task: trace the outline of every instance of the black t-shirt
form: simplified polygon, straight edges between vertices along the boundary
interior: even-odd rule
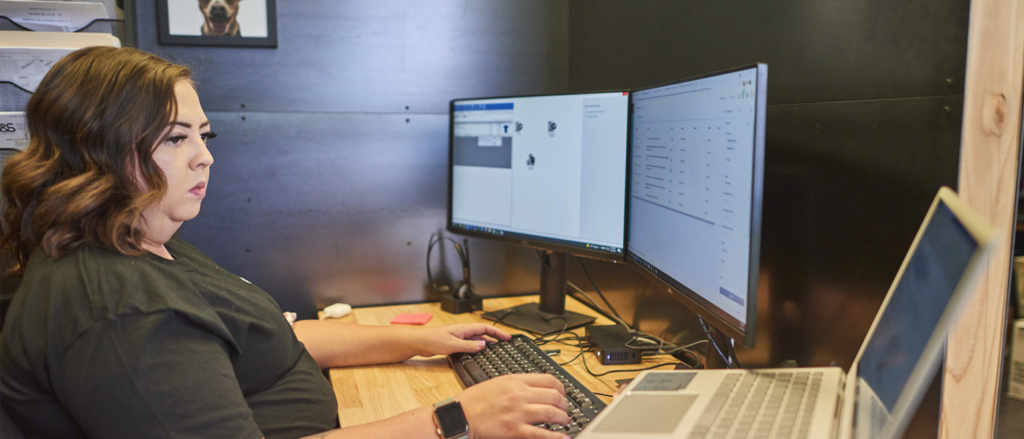
[[[0,341],[0,402],[29,437],[170,437],[295,438],[334,428],[337,424],[337,405],[331,386],[293,332],[275,301],[265,292],[221,268],[194,247],[176,238],[165,245],[175,260],[166,260],[154,255],[131,257],[87,246],[55,261],[38,251],[28,261],[25,276],[9,310]]]

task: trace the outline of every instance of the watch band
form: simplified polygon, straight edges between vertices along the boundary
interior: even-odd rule
[[[456,401],[452,398],[433,404],[434,412],[432,416],[438,436],[442,439],[468,439],[470,432],[468,423],[465,424],[466,426],[465,430],[452,436],[446,436],[442,426],[442,422],[439,418],[438,413],[438,409],[448,405],[457,404],[460,415],[463,422],[465,421],[464,413],[461,413],[461,404]]]

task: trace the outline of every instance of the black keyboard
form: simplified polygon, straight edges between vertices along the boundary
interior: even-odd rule
[[[565,387],[568,403],[566,409],[573,421],[568,427],[556,424],[542,424],[538,425],[554,431],[563,432],[573,437],[588,424],[607,405],[546,354],[527,336],[519,334],[512,336],[511,340],[488,344],[485,349],[475,354],[458,353],[448,356],[452,367],[465,386],[468,387],[494,377],[515,373],[548,373],[559,379]]]

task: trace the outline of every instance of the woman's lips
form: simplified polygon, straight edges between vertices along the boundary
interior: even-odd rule
[[[204,197],[205,195],[206,182],[201,182],[198,184],[189,191],[192,194],[198,197]]]

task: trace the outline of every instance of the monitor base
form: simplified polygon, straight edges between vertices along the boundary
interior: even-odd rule
[[[540,311],[538,303],[528,303],[514,307],[485,313],[481,315],[486,319],[494,321],[519,329],[542,335],[560,332],[588,324],[593,323],[597,318],[566,310],[564,316]]]

